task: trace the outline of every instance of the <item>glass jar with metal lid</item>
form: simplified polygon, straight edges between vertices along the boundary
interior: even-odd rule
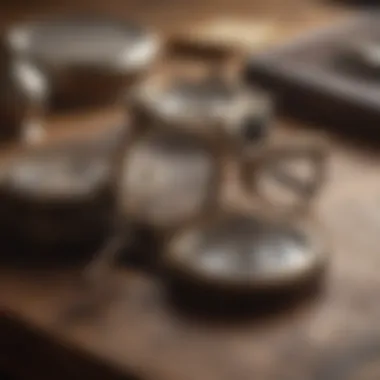
[[[118,174],[115,178],[119,226],[118,234],[125,235],[126,227],[132,228],[136,224],[146,226],[161,237],[158,254],[169,278],[177,284],[193,286],[196,278],[197,287],[211,284],[213,289],[226,291],[231,285],[234,290],[242,290],[242,294],[264,289],[293,285],[302,279],[318,272],[324,263],[324,253],[307,228],[300,228],[304,212],[323,184],[325,165],[325,153],[317,146],[291,146],[270,147],[269,132],[272,113],[271,101],[265,94],[250,91],[235,81],[230,82],[214,75],[190,80],[171,76],[166,82],[161,78],[152,77],[140,85],[129,99],[128,107],[131,115],[132,132],[118,157]],[[236,215],[227,211],[223,190],[228,174],[228,161],[236,163],[239,184],[247,205],[256,205],[252,214],[241,209]],[[110,259],[115,252],[104,250],[93,263],[92,272]],[[294,197],[283,203],[272,190],[282,186]],[[211,254],[210,261],[221,264],[222,270],[208,270],[203,263]],[[250,261],[248,266],[241,264],[244,260]]]
[[[308,209],[324,182],[326,154],[318,145],[299,146],[295,145],[271,146],[270,131],[273,114],[270,96],[257,90],[248,89],[233,76],[225,76],[223,70],[206,70],[206,75],[177,76],[169,70],[169,75],[151,76],[137,86],[128,98],[128,109],[131,120],[131,132],[117,155],[114,176],[116,207],[114,233],[106,246],[99,251],[85,271],[85,278],[90,279],[90,283],[99,282],[99,275],[114,262],[122,244],[127,240],[131,243],[136,235],[136,226],[144,226],[157,238],[155,254],[165,275],[172,285],[171,289],[191,289],[227,301],[242,297],[244,304],[254,294],[268,290],[289,289],[321,272],[326,262],[323,248],[306,218]],[[245,209],[235,203],[232,208],[224,193],[226,182],[232,182],[229,173],[233,166],[237,175],[234,179],[238,189],[234,201],[245,200]],[[292,196],[283,199],[284,190]]]
[[[134,135],[124,157],[126,171],[125,184],[123,188],[123,197],[134,191],[138,196],[142,196],[145,182],[151,184],[144,189],[150,192],[155,200],[158,196],[167,197],[168,203],[157,200],[157,206],[165,210],[166,218],[171,211],[179,215],[169,224],[176,225],[182,224],[181,208],[186,206],[189,210],[200,210],[201,205],[207,204],[207,214],[212,203],[218,203],[219,186],[223,181],[225,161],[232,157],[240,157],[246,149],[261,146],[267,135],[271,117],[271,106],[270,99],[261,93],[254,94],[233,82],[224,81],[218,77],[205,77],[195,80],[173,77],[166,81],[156,77],[140,85],[128,103],[134,126]],[[142,203],[146,206],[146,211],[140,210],[138,214],[143,217],[159,226],[170,223],[158,218],[157,210],[145,199]],[[191,197],[195,197],[198,189],[203,196],[203,201],[190,202]],[[168,188],[161,187],[162,193],[154,189],[155,179],[164,186],[166,180]],[[165,163],[163,160],[161,169],[157,166],[164,155],[168,156]],[[126,204],[133,204],[137,208],[138,202],[125,200]],[[144,177],[144,166],[152,172]],[[150,163],[143,163],[149,155],[153,156]],[[141,183],[140,191],[136,188],[138,179]],[[203,182],[203,191],[196,186]],[[186,219],[193,219],[194,215],[189,215]],[[174,192],[169,197],[168,191]]]

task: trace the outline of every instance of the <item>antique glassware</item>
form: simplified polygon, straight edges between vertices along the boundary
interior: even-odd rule
[[[41,145],[26,150],[9,158],[1,167],[0,176],[1,220],[2,232],[7,240],[15,244],[31,248],[30,257],[40,254],[44,259],[58,257],[60,252],[70,262],[70,254],[80,256],[76,247],[89,247],[93,250],[108,236],[114,208],[111,184],[111,164],[110,159],[117,145],[121,129],[97,135],[87,140],[75,139]]]
[[[156,205],[164,208],[167,214],[172,211],[181,214],[181,206],[193,209],[194,215],[184,218],[191,221],[203,208],[208,213],[212,207],[217,208],[219,189],[223,179],[225,160],[230,157],[241,157],[249,147],[262,144],[267,135],[271,117],[270,100],[263,94],[246,91],[234,83],[225,82],[217,77],[207,77],[196,80],[188,80],[184,78],[172,78],[169,83],[156,78],[152,78],[140,86],[130,101],[130,105],[135,131],[124,157],[126,173],[122,194],[123,200],[132,192],[141,197],[143,192],[137,189],[137,177],[141,180],[141,189],[146,183],[150,183],[149,189],[154,199],[160,194],[169,201],[170,205],[158,200]],[[185,202],[183,197],[186,191],[189,196],[196,197],[196,187],[199,183],[204,183],[203,190],[199,187],[199,202]],[[166,152],[167,162],[162,164],[162,171],[154,167],[160,159],[161,152]],[[152,171],[151,177],[147,172],[144,179],[143,161],[151,154],[153,163],[147,163],[145,168]],[[146,150],[135,163],[134,158],[140,146]],[[170,225],[179,225],[183,223],[182,217],[177,216]],[[153,173],[158,182],[162,183],[160,190],[154,188]],[[156,212],[146,201],[141,199],[146,206],[147,212]],[[152,215],[146,217],[151,224],[156,218]],[[155,225],[164,226],[166,222],[156,220]],[[136,180],[133,184],[133,172],[140,173],[135,175]],[[131,204],[138,205],[135,201],[124,201]],[[143,210],[137,211],[142,216]],[[178,204],[174,203],[178,196]],[[191,207],[197,203],[198,207]]]
[[[159,254],[168,277],[193,286],[196,278],[198,288],[212,284],[215,290],[234,288],[246,292],[294,285],[318,272],[325,262],[324,251],[305,224],[300,223],[309,204],[323,184],[325,164],[325,156],[318,146],[298,147],[293,145],[269,148],[269,134],[272,115],[271,101],[265,94],[248,90],[241,84],[212,75],[190,81],[174,77],[168,82],[153,77],[140,85],[128,102],[132,120],[132,132],[118,159],[119,164],[116,191],[119,226],[119,234],[131,229],[136,222],[149,227],[151,231],[161,236]],[[223,189],[229,165],[228,161],[235,163],[238,173],[237,178],[249,205],[257,205],[253,214],[241,209],[236,213],[229,212],[223,197]],[[109,250],[101,251],[90,267],[89,272],[101,267],[100,263],[111,263],[116,251]],[[278,198],[271,182],[268,190],[267,179],[273,179],[275,191],[281,185],[291,194],[290,201]]]
[[[57,17],[14,26],[8,33],[8,43],[14,55],[34,63],[48,76],[52,102],[58,105],[69,106],[110,104],[118,100],[123,93],[126,87],[135,82],[152,64],[158,56],[160,51],[160,42],[158,36],[139,26],[132,23],[106,17],[86,15],[76,15],[72,16]]]

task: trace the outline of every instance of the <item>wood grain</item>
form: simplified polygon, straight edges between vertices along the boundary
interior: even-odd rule
[[[331,162],[328,186],[315,208],[315,217],[322,224],[330,243],[331,264],[324,290],[297,307],[245,321],[234,322],[209,321],[184,314],[170,304],[162,282],[151,274],[124,268],[116,269],[112,281],[113,297],[91,315],[70,319],[64,318],[77,292],[76,283],[80,270],[50,272],[24,271],[2,267],[0,273],[0,366],[24,378],[49,379],[71,378],[128,379],[132,377],[155,380],[228,380],[233,379],[298,380],[311,379],[321,380],[319,373],[334,373],[337,363],[344,362],[346,347],[355,347],[361,342],[377,342],[380,303],[376,302],[380,289],[380,280],[378,275],[380,235],[380,220],[378,211],[380,206],[380,178],[378,174],[380,159],[377,154],[329,138],[332,147]],[[75,135],[90,136],[93,129],[107,130],[123,113],[97,111],[92,115],[70,116],[52,121],[50,127],[52,139]],[[167,0],[164,5],[171,10],[167,15],[161,8],[155,16],[142,9],[147,3],[140,0],[136,6],[136,16],[146,15],[146,19],[155,19],[156,25],[164,24],[171,14],[186,15],[199,12],[202,18],[216,7],[210,2],[194,2],[194,6],[177,3],[176,7]],[[265,7],[262,2],[254,2],[263,13],[275,15],[286,11],[294,30],[306,28],[302,13],[296,16],[296,2],[289,3],[289,8],[279,7],[279,1]],[[276,136],[280,140],[301,138],[304,133],[295,122],[278,121]],[[220,8],[224,10],[236,7],[234,14],[244,13],[251,2],[240,0],[236,2],[221,2]],[[320,7],[321,20],[328,20],[337,9]],[[315,2],[304,2],[303,12],[316,10]],[[22,12],[14,10],[7,20],[20,18]],[[121,2],[111,1],[110,9],[121,7]],[[158,9],[163,3],[158,1],[151,9]],[[33,13],[41,11],[37,6]],[[305,132],[307,138],[311,132]]]

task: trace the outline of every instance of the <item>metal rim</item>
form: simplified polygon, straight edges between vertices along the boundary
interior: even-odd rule
[[[301,232],[307,239],[309,250],[313,252],[314,258],[310,262],[308,266],[301,271],[297,270],[291,271],[270,277],[252,276],[249,280],[236,278],[233,279],[220,276],[211,276],[185,263],[178,258],[179,251],[176,247],[181,244],[181,239],[187,239],[189,233],[201,233],[203,226],[197,226],[192,229],[186,229],[181,231],[172,238],[162,258],[164,266],[171,272],[176,273],[186,281],[186,279],[210,286],[218,287],[222,286],[228,289],[235,290],[249,290],[254,291],[275,289],[279,289],[297,284],[323,271],[325,267],[327,259],[327,255],[326,246],[320,232],[315,230],[316,226],[307,221],[303,220],[294,222],[293,228]]]
[[[319,193],[326,181],[327,165],[327,156],[326,151],[317,145],[310,145],[308,146],[287,146],[263,149],[256,156],[245,158],[240,171],[240,179],[243,186],[248,192],[253,203],[261,203],[261,206],[264,211],[274,215],[283,216],[300,213],[306,210]],[[270,175],[290,188],[293,193],[298,193],[298,201],[289,207],[279,205],[274,202],[260,190],[261,175],[267,168]],[[300,158],[310,163],[312,168],[313,177],[309,184],[304,186],[284,173],[276,173],[273,169],[273,165],[277,162],[282,162],[288,158],[293,159]]]
[[[227,134],[231,133],[231,128],[240,120],[239,116],[245,109],[248,116],[252,110],[252,106],[258,101],[266,107],[265,114],[269,112],[269,104],[271,104],[271,99],[265,94],[259,91],[254,91],[248,89],[237,81],[228,81],[224,82],[223,78],[216,77],[215,80],[220,81],[229,93],[224,100],[218,100],[218,104],[214,108],[212,112],[203,112],[195,107],[190,112],[190,108],[180,104],[186,102],[181,99],[179,107],[182,109],[170,111],[165,108],[162,102],[166,95],[170,95],[170,92],[179,86],[188,84],[194,85],[193,81],[187,79],[186,76],[180,76],[174,80],[171,74],[168,79],[165,75],[157,75],[149,78],[135,89],[134,100],[142,106],[148,114],[154,115],[155,120],[160,124],[164,125],[181,126],[185,128],[190,128],[200,133],[214,135],[216,131]],[[202,86],[215,79],[211,76],[205,76],[198,78],[197,85]],[[210,106],[206,108],[210,111]]]
[[[19,57],[34,61],[49,71],[60,71],[91,68],[95,70],[109,71],[110,73],[131,74],[146,70],[158,56],[162,47],[162,41],[158,34],[148,29],[141,27],[138,34],[135,43],[126,49],[126,54],[122,55],[119,59],[105,60],[95,63],[64,62],[60,64],[49,58],[48,54],[39,54],[33,51],[33,34],[43,32],[44,27],[48,29],[52,24],[54,27],[54,20],[45,22],[15,26],[8,33],[6,37],[8,46],[15,57]],[[128,35],[128,21],[123,22],[117,19],[101,18],[101,24],[112,28],[116,27],[120,30],[124,30]],[[58,17],[57,22],[69,24],[76,20],[75,18],[59,19]],[[94,23],[99,22],[99,19],[93,18],[84,19],[90,26]]]
[[[90,202],[100,194],[105,194],[109,185],[109,177],[108,173],[111,173],[110,165],[106,154],[95,155],[95,162],[91,157],[95,152],[92,146],[80,141],[75,141],[74,145],[66,146],[65,142],[54,143],[40,146],[31,146],[24,151],[21,156],[17,155],[13,157],[7,165],[7,167],[1,176],[1,180],[5,186],[1,186],[7,193],[12,194],[13,199],[40,205],[53,205],[59,203],[76,205],[84,201]],[[61,192],[46,194],[40,194],[34,191],[30,192],[19,189],[9,184],[8,179],[12,179],[12,172],[21,166],[30,164],[34,166],[44,166],[43,155],[53,156],[53,161],[59,161],[60,152],[64,152],[64,156],[74,163],[77,160],[92,163],[96,165],[100,165],[101,171],[92,182],[93,185],[79,189],[74,196],[68,193]],[[58,162],[58,169],[60,165]]]

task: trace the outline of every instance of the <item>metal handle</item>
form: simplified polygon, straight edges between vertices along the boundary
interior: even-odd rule
[[[287,146],[264,150],[259,156],[248,160],[243,164],[242,179],[246,188],[250,193],[255,195],[255,202],[261,202],[270,211],[276,214],[286,213],[292,213],[304,210],[309,206],[311,202],[319,192],[325,181],[326,171],[326,160],[327,156],[325,150],[318,146],[290,147],[285,147]],[[283,202],[280,198],[286,198],[286,196],[293,199]]]

